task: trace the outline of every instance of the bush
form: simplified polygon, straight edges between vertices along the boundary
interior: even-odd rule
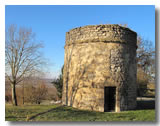
[[[147,85],[149,82],[149,80],[148,75],[141,70],[139,69],[137,73],[137,95],[140,96],[144,96],[147,92]]]
[[[58,97],[61,98],[62,98],[62,94],[63,80],[62,75],[61,75],[56,79],[52,81],[54,82],[52,82],[56,88],[58,92]]]
[[[12,102],[12,97],[11,93],[7,92],[5,95],[5,102]]]

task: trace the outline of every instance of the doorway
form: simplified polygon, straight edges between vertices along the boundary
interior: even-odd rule
[[[115,111],[116,96],[116,87],[104,87],[104,112]]]

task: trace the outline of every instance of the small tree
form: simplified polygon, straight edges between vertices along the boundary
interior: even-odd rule
[[[53,83],[56,88],[58,92],[58,97],[61,98],[62,98],[62,94],[63,82],[63,71],[64,65],[61,69],[61,73],[56,80],[55,78],[52,83]]]
[[[17,106],[16,86],[16,85],[22,81],[24,76],[29,76],[31,75],[39,69],[42,63],[41,53],[40,55],[39,50],[41,47],[42,49],[42,44],[36,44],[35,41],[35,35],[32,31],[31,29],[23,28],[21,28],[17,29],[16,25],[11,25],[7,30],[6,28],[5,51],[5,56],[6,76],[9,81],[11,85],[12,93],[12,101],[13,105]]]
[[[33,77],[31,82],[30,80],[30,84],[28,84],[25,88],[25,101],[29,103],[30,103],[34,104],[33,103],[39,104],[43,101],[42,100],[46,99],[47,91],[48,93],[48,88],[47,88],[44,80],[41,80],[37,78],[34,78],[33,80]]]
[[[43,100],[44,100],[47,93],[47,89],[48,90],[45,84],[42,82],[41,84],[37,84],[39,85],[37,86],[34,94],[36,94],[34,96],[34,100],[36,104],[40,104],[42,101]]]

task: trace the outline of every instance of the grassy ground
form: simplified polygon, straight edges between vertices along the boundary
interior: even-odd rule
[[[15,107],[10,105],[6,105],[6,121],[155,121],[155,110],[150,108],[151,109],[140,110],[130,111],[126,111],[118,113],[104,112],[95,112],[80,110],[69,107],[66,107],[58,105],[39,105],[21,106]]]
[[[22,106],[18,106],[6,105],[5,108],[5,120],[8,121],[27,121],[27,119],[31,116],[39,113],[44,112],[50,109],[52,109],[58,106],[50,105],[32,105]]]

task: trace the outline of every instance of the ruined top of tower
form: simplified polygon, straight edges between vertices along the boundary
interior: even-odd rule
[[[135,44],[137,33],[133,31],[128,28],[121,26],[117,24],[107,24],[103,25],[89,25],[82,27],[75,28],[66,33],[66,45],[82,43],[95,42],[114,42],[127,43],[132,45],[132,43],[134,47],[135,45]]]

